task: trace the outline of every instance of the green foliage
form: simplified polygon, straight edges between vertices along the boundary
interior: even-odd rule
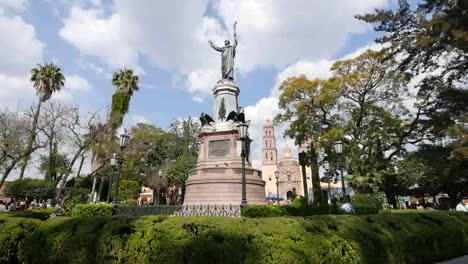
[[[64,204],[64,208],[67,212],[71,212],[76,205],[80,204],[84,204],[88,202],[89,198],[90,190],[85,188],[74,188],[70,193],[67,199],[65,200]]]
[[[242,216],[245,217],[255,218],[260,217],[270,217],[283,216],[288,215],[288,214],[284,206],[272,205],[249,205],[243,208],[242,209]]]
[[[377,208],[378,209],[383,209],[384,198],[384,194],[380,193],[368,193],[366,194],[356,194],[351,197],[351,202],[354,206],[357,205],[365,205]]]
[[[137,199],[139,194],[140,189],[140,185],[137,181],[131,180],[121,180],[119,184],[119,200],[121,201],[128,200]],[[112,187],[113,190],[115,190],[115,182]]]
[[[125,94],[121,92],[118,91],[112,95],[112,102],[110,118],[113,127],[119,127],[122,123],[123,122],[123,118],[128,111],[129,109],[129,105],[130,99],[129,95]]]
[[[27,197],[29,200],[36,199],[48,199],[54,197],[55,188],[55,184],[51,182],[44,180],[37,179],[33,179],[27,178],[29,179],[16,180],[8,184],[5,189],[5,196],[10,197],[17,199],[23,199]]]
[[[106,216],[110,216],[113,214],[113,210],[111,205],[109,204],[77,204],[72,210],[71,215],[74,217],[87,217]]]
[[[37,63],[37,67],[31,70],[31,76],[30,80],[33,82],[33,86],[35,89],[40,101],[44,102],[51,98],[52,93],[57,92],[63,87],[65,82],[65,78],[58,66],[52,63],[46,63],[43,65]]]
[[[8,246],[13,250],[1,256],[14,256],[9,263],[201,263],[433,263],[457,257],[468,253],[468,214],[458,213],[427,212],[417,213],[413,211],[409,213],[396,212],[367,216],[315,216],[307,218],[288,218],[282,217],[253,219],[249,218],[203,217],[157,217],[153,216],[133,218],[126,217],[64,218],[43,222],[34,222],[42,226],[27,235],[23,230],[22,221],[9,218],[0,218],[0,249],[5,245],[4,241],[14,242],[14,246]],[[10,233],[19,229],[21,235],[10,241]]]
[[[26,236],[30,234],[40,226],[41,222],[38,220],[34,219],[11,217],[7,217],[0,215],[0,263],[21,263],[18,257],[19,248],[19,244],[24,240]]]
[[[243,208],[242,209],[242,216],[251,218],[264,217],[287,216],[307,216],[328,214],[329,210],[328,206],[322,206],[310,205],[300,199],[296,199],[296,203],[292,205],[249,205]]]
[[[39,159],[40,164],[38,170],[43,174],[45,179],[53,182],[58,183],[63,176],[63,175],[67,173],[68,169],[69,162],[70,162],[66,154],[58,153],[54,153],[46,155],[41,155]],[[52,168],[53,172],[52,175],[49,175],[49,164],[52,163]],[[52,162],[50,159],[49,155],[52,155]]]
[[[136,199],[127,199],[119,202],[120,205],[129,206],[136,206],[138,204],[138,200]]]
[[[8,215],[12,217],[15,217],[28,218],[40,220],[47,220],[51,214],[52,214],[53,210],[52,208],[46,208],[48,209],[28,210],[20,211],[8,212]]]
[[[184,155],[180,157],[174,162],[172,162],[165,172],[167,176],[168,183],[170,184],[179,185],[184,184],[187,178],[190,171],[195,168],[197,161],[197,157],[192,155]]]

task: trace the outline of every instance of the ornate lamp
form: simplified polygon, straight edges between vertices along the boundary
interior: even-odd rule
[[[238,131],[240,139],[242,142],[241,159],[242,157],[242,196],[241,205],[242,207],[247,205],[246,192],[246,183],[245,168],[246,150],[245,142],[247,139],[247,133],[248,125],[244,123],[242,123],[238,125]]]
[[[342,152],[342,150],[343,144],[341,140],[340,140],[336,142],[335,141],[334,147],[335,151],[337,154],[341,154]]]
[[[277,204],[279,204],[279,176],[280,172],[279,171],[275,171],[276,184],[277,190]]]

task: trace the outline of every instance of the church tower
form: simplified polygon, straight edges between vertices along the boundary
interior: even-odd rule
[[[265,191],[266,195],[272,194],[276,194],[276,182],[275,171],[277,171],[277,151],[275,137],[274,128],[270,120],[268,118],[264,127],[263,126],[262,148],[262,152],[263,156],[262,161],[262,178],[265,182]]]
[[[277,152],[275,138],[274,128],[270,120],[268,119],[267,118],[265,126],[263,128],[263,146],[262,150],[263,154],[263,160],[262,164],[265,165],[276,165],[277,161]]]

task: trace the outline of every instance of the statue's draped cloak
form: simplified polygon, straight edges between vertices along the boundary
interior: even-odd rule
[[[221,67],[222,74],[222,78],[225,79],[229,79],[233,80],[234,78],[234,69],[235,47],[234,47],[230,45],[228,46],[224,46],[222,49],[222,69]]]

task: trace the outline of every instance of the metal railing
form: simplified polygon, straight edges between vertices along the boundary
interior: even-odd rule
[[[207,204],[205,205],[173,205],[165,206],[167,205],[151,206],[127,206],[119,205],[114,208],[114,212],[116,215],[129,216],[164,215],[171,216],[214,216],[237,217],[241,217],[241,209],[240,205],[211,205]]]

